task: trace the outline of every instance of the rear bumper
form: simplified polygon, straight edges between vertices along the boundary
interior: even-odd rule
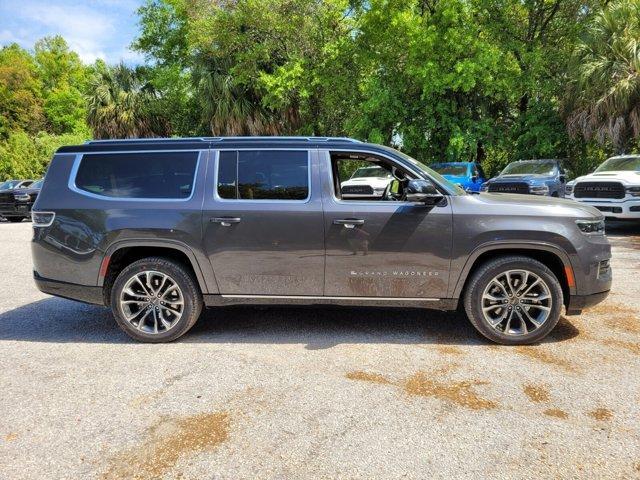
[[[588,295],[572,295],[566,308],[566,315],[579,315],[583,309],[586,309],[604,301],[609,294],[609,290]]]
[[[85,303],[100,305],[104,305],[103,291],[102,287],[81,285],[54,280],[44,278],[40,276],[34,270],[34,280],[37,287],[41,292],[52,295]]]

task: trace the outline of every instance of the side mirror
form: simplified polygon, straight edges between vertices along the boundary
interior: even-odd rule
[[[565,183],[566,181],[566,174],[565,176],[564,174],[559,176],[559,179],[561,183]]]
[[[443,195],[437,191],[436,187],[429,181],[422,179],[414,179],[409,181],[405,189],[406,200],[409,202],[423,203],[429,205],[434,205],[441,201],[443,197]]]
[[[473,175],[471,178],[471,179],[474,183],[477,182],[478,178],[478,176],[477,175]]]

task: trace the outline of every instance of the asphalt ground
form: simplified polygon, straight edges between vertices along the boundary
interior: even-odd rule
[[[613,248],[614,284],[607,301],[577,317],[566,317],[543,343],[528,347],[499,347],[481,339],[462,316],[411,309],[329,308],[226,308],[207,311],[191,332],[173,344],[149,345],[133,342],[119,330],[107,309],[45,296],[33,286],[29,245],[31,225],[0,223],[0,479],[75,479],[178,478],[182,479],[477,478],[640,478],[640,223],[609,224],[608,229]]]

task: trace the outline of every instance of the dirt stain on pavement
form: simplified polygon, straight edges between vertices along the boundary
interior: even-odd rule
[[[215,412],[213,413],[203,413],[185,417],[173,418],[165,418],[150,429],[140,445],[134,447],[113,457],[110,461],[110,467],[102,477],[103,480],[118,480],[129,479],[146,480],[160,478],[169,470],[173,468],[180,458],[200,452],[213,450],[228,439],[230,423],[228,412]]]
[[[382,384],[391,384],[393,383],[381,374],[365,372],[361,371],[354,371],[346,374],[346,379],[364,381],[368,382]]]
[[[550,401],[550,394],[547,388],[543,386],[535,385],[531,384],[523,385],[523,391],[531,401],[537,403],[542,403]]]
[[[640,355],[640,344],[633,342],[624,341],[616,339],[604,339],[603,342],[606,345],[620,348],[625,349],[634,354]]]
[[[543,414],[547,416],[556,418],[561,419],[566,419],[568,418],[568,414],[564,411],[560,409],[556,408],[551,408],[544,411]]]
[[[7,442],[11,442],[16,440],[18,438],[18,434],[15,432],[10,432],[4,436],[4,440]]]
[[[371,383],[391,385],[401,388],[407,394],[413,396],[432,397],[455,404],[459,406],[474,410],[482,410],[498,408],[498,403],[487,399],[476,393],[474,386],[489,384],[488,382],[472,380],[452,382],[441,378],[449,369],[441,369],[429,375],[425,372],[419,372],[406,379],[395,382],[380,374],[357,371],[347,373],[346,378],[353,380],[365,381]]]
[[[439,345],[438,344],[437,349],[441,354],[450,355],[464,355],[465,353],[463,350],[458,347],[451,345]]]
[[[559,367],[568,372],[575,372],[576,368],[566,359],[557,356],[548,351],[544,350],[542,346],[520,346],[515,348],[515,351],[519,354],[542,363]]]
[[[489,382],[477,381],[470,381],[448,382],[443,381],[430,377],[425,372],[419,372],[406,380],[403,386],[405,392],[410,395],[432,397],[447,401],[472,410],[484,410],[497,408],[498,404],[496,402],[483,398],[474,391],[474,386],[487,384]]]
[[[592,418],[598,421],[610,421],[613,417],[613,412],[610,410],[606,408],[598,408],[590,412],[588,412],[588,415]]]
[[[611,302],[605,302],[587,310],[585,313],[605,316],[604,323],[608,326],[622,331],[640,334],[640,320],[638,311],[626,306]]]

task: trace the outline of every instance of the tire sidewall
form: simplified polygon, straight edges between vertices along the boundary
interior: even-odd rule
[[[199,316],[202,306],[198,290],[192,277],[180,266],[168,260],[151,258],[137,261],[122,270],[112,285],[110,297],[110,305],[114,318],[123,331],[136,340],[149,343],[159,343],[173,341],[186,333],[193,325]],[[182,291],[184,306],[183,314],[177,324],[167,332],[155,334],[150,334],[139,331],[122,316],[119,303],[120,294],[126,283],[134,276],[145,271],[157,271],[170,276],[176,283]]]
[[[485,337],[497,343],[508,345],[524,345],[538,342],[549,334],[557,324],[559,320],[563,303],[563,297],[562,288],[557,278],[549,268],[536,260],[524,258],[505,258],[490,262],[480,269],[473,279],[465,299],[465,309],[472,324]],[[484,291],[488,284],[493,278],[508,270],[527,270],[539,276],[548,285],[552,299],[551,310],[547,319],[544,324],[533,332],[525,335],[506,335],[496,330],[486,321],[482,312],[482,298]]]

